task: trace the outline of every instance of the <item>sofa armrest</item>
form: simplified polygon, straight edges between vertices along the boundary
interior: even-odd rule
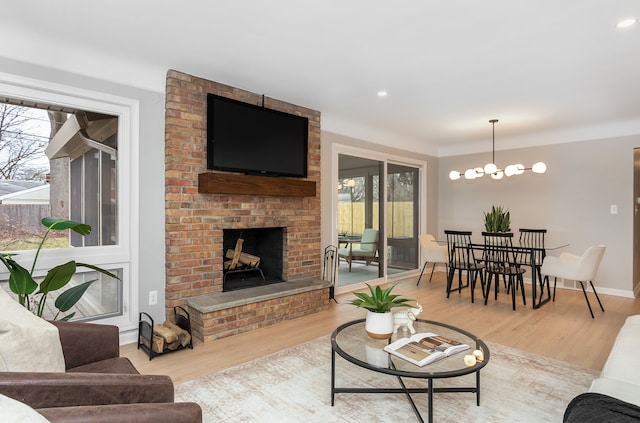
[[[40,409],[36,410],[52,423],[160,423],[202,423],[202,411],[199,405],[192,403],[164,403],[162,404],[135,404],[92,406],[55,408]]]
[[[174,386],[169,376],[147,375],[84,373],[44,373],[22,372],[0,372],[0,394],[16,399],[34,408],[42,408],[114,404],[155,403],[174,402]]]
[[[596,393],[583,393],[572,399],[565,411],[563,419],[563,423],[590,423],[613,422],[636,422],[640,420],[640,407],[607,395]]]
[[[70,369],[76,367],[119,356],[119,330],[117,326],[86,323],[58,321],[50,321],[58,328],[64,356],[66,369]]]

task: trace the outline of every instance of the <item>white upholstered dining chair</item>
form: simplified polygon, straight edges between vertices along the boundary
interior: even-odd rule
[[[438,244],[432,234],[422,234],[418,236],[422,246],[422,250],[425,260],[417,284],[418,286],[428,263],[432,263],[432,267],[429,282],[431,282],[436,264],[440,263],[445,265],[445,270],[448,263],[448,259],[447,246]]]
[[[602,245],[589,247],[581,256],[568,253],[562,253],[559,257],[545,256],[541,269],[541,274],[544,275],[544,280],[548,287],[548,279],[550,276],[554,277],[553,301],[555,301],[555,295],[557,278],[576,281],[580,284],[592,318],[595,318],[584,286],[584,282],[589,282],[603,313],[604,309],[592,282],[598,269],[606,247]]]

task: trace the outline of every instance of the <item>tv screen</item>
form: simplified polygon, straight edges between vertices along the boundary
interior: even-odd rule
[[[307,177],[308,125],[307,118],[225,98],[208,93],[207,116],[207,169],[241,172],[248,174],[301,177]]]

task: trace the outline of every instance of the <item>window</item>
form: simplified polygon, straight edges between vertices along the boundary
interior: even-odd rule
[[[120,281],[102,275],[81,267],[70,284],[77,284],[90,280],[96,280],[78,303],[75,320],[95,320],[120,326],[121,330],[131,330],[137,326],[137,279],[131,257],[131,246],[137,242],[136,234],[131,231],[133,217],[130,201],[130,192],[137,189],[137,181],[131,180],[131,157],[136,154],[137,144],[132,128],[137,125],[138,113],[136,100],[69,87],[53,86],[45,82],[29,80],[27,84],[20,77],[0,74],[0,103],[24,106],[55,113],[60,119],[53,124],[54,130],[47,134],[44,152],[50,164],[48,177],[32,180],[49,190],[45,204],[30,200],[33,204],[2,201],[0,193],[0,222],[9,223],[2,228],[12,228],[12,239],[41,238],[44,232],[39,220],[44,216],[53,216],[83,222],[92,226],[91,234],[84,237],[69,231],[61,231],[40,254],[37,267],[34,272],[35,277],[43,277],[48,269],[72,259],[104,268],[119,275]],[[26,266],[32,264],[37,244],[14,242],[10,244],[0,244],[0,251],[17,251],[16,260]],[[0,282],[6,282],[8,275],[5,269],[0,268]],[[20,214],[31,206],[33,213]],[[37,215],[26,219],[36,223],[27,224],[23,217]],[[12,207],[13,214],[4,213]]]

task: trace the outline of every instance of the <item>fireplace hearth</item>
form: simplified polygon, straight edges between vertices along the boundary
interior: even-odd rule
[[[223,292],[255,287],[270,284],[284,282],[283,267],[283,256],[285,227],[261,228],[227,229],[223,230],[223,246],[226,264],[223,273]],[[240,239],[241,251],[246,256],[238,259],[240,248],[236,249]],[[251,261],[256,258],[260,259],[258,265]],[[232,261],[237,261],[237,265],[230,266]]]

